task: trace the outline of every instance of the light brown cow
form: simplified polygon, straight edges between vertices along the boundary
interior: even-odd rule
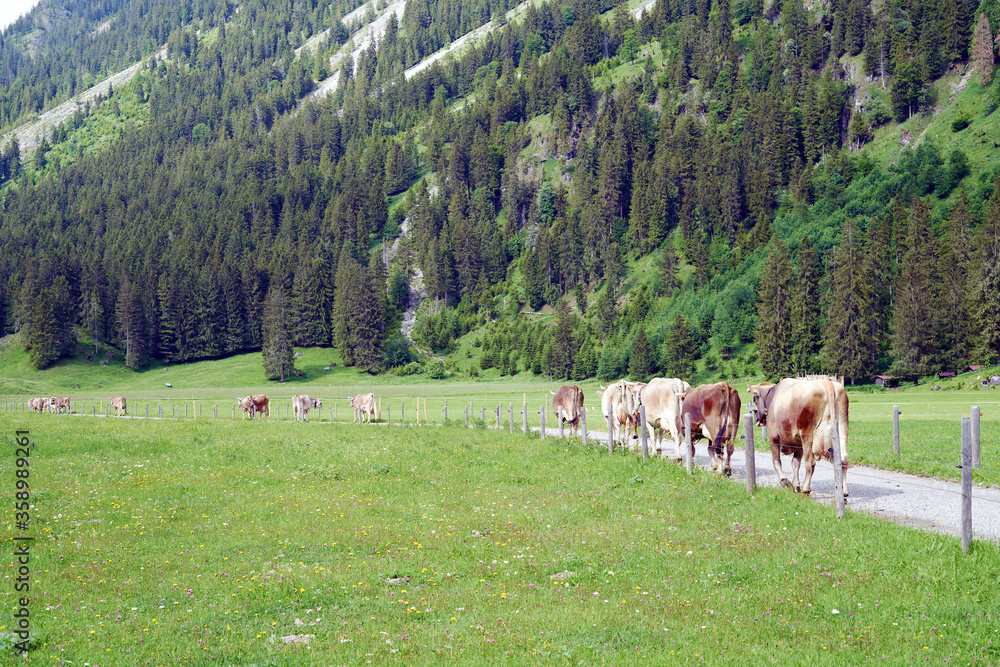
[[[56,408],[58,413],[61,413],[64,408],[67,413],[72,413],[72,402],[70,396],[66,396],[62,397],[56,397]]]
[[[675,442],[675,460],[683,459],[681,448],[681,434],[684,426],[681,420],[682,401],[691,387],[689,383],[675,378],[654,378],[639,390],[639,402],[644,406],[648,431],[654,443],[653,451],[665,455],[663,448],[663,437],[668,431]]]
[[[116,416],[124,416],[127,410],[127,405],[126,398],[122,396],[119,396],[110,398],[110,403],[112,407],[115,411]]]
[[[629,428],[635,424],[638,411],[638,392],[640,388],[639,383],[629,382],[623,379],[597,392],[602,400],[602,413],[605,423],[610,413],[612,424],[611,430],[613,440],[623,439],[623,432],[627,433]]]
[[[361,394],[354,396],[349,396],[348,399],[355,415],[354,423],[358,421],[359,417],[370,423],[373,417],[378,420],[376,412],[377,410],[375,396],[372,392],[368,394]]]
[[[28,400],[29,411],[41,413],[44,411],[48,404],[48,398],[32,398]]]
[[[703,438],[707,439],[712,471],[727,475],[731,473],[731,457],[734,450],[736,434],[738,429],[741,406],[741,400],[737,390],[723,381],[715,384],[698,386],[687,392],[684,398],[681,415],[682,423],[685,415],[691,414],[691,429],[692,449],[695,442]],[[725,445],[725,458],[723,461],[723,445]]]
[[[254,404],[252,395],[237,399],[237,405],[241,408],[243,415],[242,419],[246,420],[248,413],[253,420],[255,416]]]
[[[301,420],[308,423],[307,415],[309,410],[313,408],[320,409],[323,407],[320,399],[312,399],[306,395],[292,395],[292,408],[295,421]]]
[[[832,458],[832,424],[837,422],[842,469],[844,474],[844,496],[848,495],[846,479],[848,464],[847,442],[849,422],[849,404],[843,385],[827,380],[803,380],[787,378],[777,384],[763,383],[750,387],[758,425],[767,427],[774,467],[783,486],[791,486],[805,494],[811,493],[811,480],[817,459]],[[781,454],[790,454],[792,458],[792,480],[788,480],[783,476],[780,458]],[[798,481],[799,468],[804,459],[805,465],[803,484],[799,488]]]
[[[584,393],[577,385],[564,385],[558,391],[553,393],[552,408],[557,419],[570,424],[572,435],[576,436],[584,406]]]
[[[258,396],[250,396],[253,404],[253,409],[254,419],[257,415],[262,414],[269,418],[269,397],[265,395]]]

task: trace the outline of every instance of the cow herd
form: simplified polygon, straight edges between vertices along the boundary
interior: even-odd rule
[[[244,420],[249,416],[252,420],[270,416],[270,400],[268,396],[262,395],[257,396],[251,395],[237,399],[237,405],[242,411]],[[373,416],[377,419],[376,399],[373,393],[347,397],[354,413],[356,423],[360,418],[365,421],[370,422]],[[293,415],[295,421],[308,422],[308,414],[311,409],[322,410],[322,400],[309,397],[308,395],[293,395],[291,401]]]
[[[32,398],[28,400],[28,405],[29,411],[41,413],[46,412],[55,413],[70,412],[72,411],[72,404],[71,397],[66,396],[64,397],[44,397]]]
[[[738,391],[725,382],[693,387],[685,381],[674,378],[656,378],[646,383],[621,380],[600,390],[601,410],[613,440],[628,442],[629,437],[637,438],[642,408],[654,453],[665,455],[663,439],[668,433],[674,442],[674,461],[683,459],[681,440],[684,434],[684,422],[690,418],[691,445],[702,439],[707,441],[712,470],[721,474],[731,473],[731,459],[739,426],[742,403]],[[766,427],[774,467],[781,484],[808,494],[817,459],[832,458],[834,446],[838,446],[845,477],[843,493],[847,495],[846,485],[848,421],[848,400],[843,385],[835,380],[786,378],[778,383],[761,383],[748,388],[757,425]],[[585,409],[583,392],[575,384],[561,387],[553,396],[552,409],[558,419],[572,426],[574,434]],[[791,455],[791,481],[783,475],[780,456]],[[801,487],[798,474],[804,461],[805,467]],[[834,443],[834,424],[838,432]]]

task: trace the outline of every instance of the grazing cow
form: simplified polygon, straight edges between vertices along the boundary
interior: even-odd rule
[[[605,420],[611,415],[612,426],[611,428],[613,440],[625,439],[622,432],[626,433],[636,423],[639,401],[638,402],[639,383],[629,382],[623,379],[598,392],[602,400],[602,415]]]
[[[774,467],[782,484],[800,490],[798,483],[799,468],[804,459],[805,469],[801,493],[810,494],[811,480],[817,459],[832,457],[832,423],[838,423],[842,467],[844,474],[844,496],[848,495],[846,479],[848,464],[847,442],[849,415],[848,399],[843,385],[825,380],[802,380],[786,378],[776,385],[765,383],[750,387],[758,425],[767,427]],[[782,473],[780,454],[792,454],[792,481],[787,480]]]
[[[54,398],[56,411],[58,413],[62,413],[63,409],[65,409],[67,413],[72,413],[72,402],[70,396],[66,396],[62,397],[58,397]]]
[[[116,416],[124,416],[126,412],[127,405],[126,398],[122,396],[113,397],[109,400],[112,407],[115,411]]]
[[[172,388],[172,384],[170,383],[165,383],[166,388]]]
[[[321,399],[312,399],[306,395],[292,395],[292,408],[295,421],[301,420],[308,423],[307,413],[311,408],[322,409]]]
[[[251,396],[242,397],[237,399],[237,405],[241,408],[243,415],[243,419],[244,421],[249,413],[251,419],[255,419],[255,413],[253,397]]]
[[[252,396],[250,397],[253,404],[253,411],[254,419],[259,414],[269,417],[269,397],[265,395],[258,396]]]
[[[674,439],[676,460],[682,460],[681,443],[682,422],[681,418],[682,402],[687,392],[691,390],[690,384],[680,379],[654,378],[639,391],[639,402],[645,407],[646,421],[650,436],[654,441],[653,451],[663,455],[663,434],[669,432]]]
[[[29,411],[37,412],[42,413],[46,407],[48,403],[48,398],[33,398],[28,400]]]
[[[377,422],[375,394],[370,393],[368,394],[362,394],[348,397],[355,416],[354,422],[358,421],[359,417],[369,423],[370,423],[373,416]]]
[[[584,393],[577,385],[567,385],[561,387],[558,391],[553,393],[552,408],[557,418],[570,424],[572,435],[576,436],[584,406]]]
[[[736,434],[738,429],[741,406],[741,401],[737,390],[723,381],[715,384],[698,386],[687,392],[684,398],[681,415],[682,423],[685,415],[691,415],[691,429],[692,449],[695,442],[703,438],[707,439],[712,471],[727,475],[731,473],[731,457],[734,450]],[[723,461],[723,445],[725,445],[725,458]]]

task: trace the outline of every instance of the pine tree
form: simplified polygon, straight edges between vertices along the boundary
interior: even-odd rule
[[[976,71],[980,74],[983,86],[988,86],[992,79],[992,73],[995,61],[994,41],[990,24],[985,12],[981,12],[973,32],[973,43],[971,57]]]
[[[659,269],[659,293],[670,297],[679,285],[677,274],[679,264],[675,248],[672,240],[668,239],[663,245],[659,257],[658,265]]]
[[[870,286],[864,284],[861,273],[864,250],[861,246],[856,227],[852,220],[846,219],[842,226],[840,244],[836,247],[832,273],[832,282],[825,320],[825,355],[833,371],[850,379],[852,385],[866,370],[865,364],[867,335],[866,310]]]
[[[628,372],[630,379],[634,381],[645,382],[655,373],[655,359],[652,345],[643,327],[639,327],[633,339],[630,351]]]
[[[62,354],[61,335],[61,326],[57,316],[58,306],[56,302],[57,295],[53,294],[51,288],[46,288],[38,291],[31,306],[31,326],[26,346],[29,350],[29,360],[36,369],[41,370],[49,367]]]
[[[903,271],[896,288],[891,329],[891,354],[894,360],[890,370],[897,375],[923,375],[932,371],[936,366],[937,340],[933,326],[935,322],[934,310],[935,292],[938,282],[933,270],[935,259],[929,222],[930,212],[923,200],[918,198],[912,203],[907,231],[907,251],[903,260]]]
[[[798,373],[807,373],[815,369],[820,337],[819,323],[820,317],[819,282],[819,268],[817,254],[810,244],[808,236],[804,236],[797,251],[795,280],[792,286],[790,310],[790,328],[792,371]]]
[[[779,379],[790,374],[793,366],[792,355],[792,340],[790,336],[791,308],[790,280],[791,276],[791,265],[787,249],[780,239],[776,238],[772,244],[760,275],[757,306],[757,326],[755,338],[763,374],[772,379]]]
[[[551,353],[550,373],[556,378],[569,378],[573,368],[573,363],[577,352],[574,334],[576,318],[570,309],[567,299],[563,299],[559,303],[553,335],[553,343]]]
[[[120,285],[118,301],[116,305],[116,320],[120,338],[124,344],[125,350],[125,366],[135,369],[145,366],[148,361],[148,337],[145,316],[139,288],[127,280]]]
[[[697,346],[690,326],[685,318],[678,313],[675,317],[664,344],[664,352],[662,365],[664,374],[669,377],[684,379],[690,377],[694,371],[694,362]]]
[[[979,327],[978,338],[977,355],[980,360],[995,363],[1000,359],[1000,177],[994,181],[993,193],[988,203],[979,229],[977,267],[972,274],[970,314],[972,320]]]
[[[287,326],[287,300],[282,286],[278,283],[271,287],[265,300],[263,316],[263,330],[262,335],[263,343],[262,356],[266,375],[269,380],[277,380],[284,382],[286,376],[294,372],[294,360],[291,336]]]

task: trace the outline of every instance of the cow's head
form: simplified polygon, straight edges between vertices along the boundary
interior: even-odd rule
[[[753,406],[751,409],[755,414],[755,421],[758,426],[764,426],[766,423],[767,414],[775,386],[773,383],[761,383],[750,387],[747,390],[751,393]]]

